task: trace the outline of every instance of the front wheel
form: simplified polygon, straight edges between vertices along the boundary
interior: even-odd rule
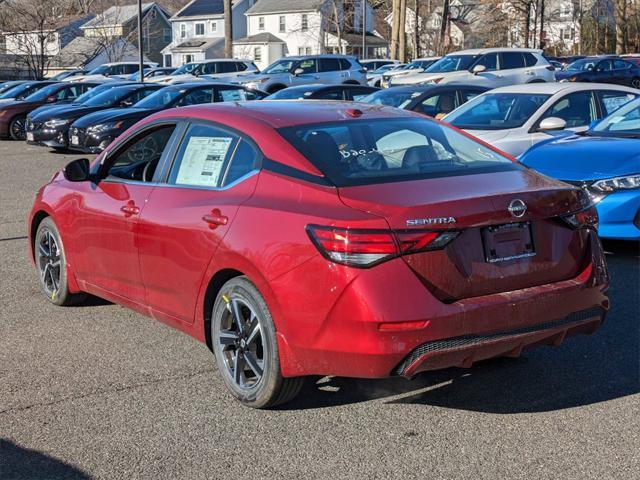
[[[46,296],[51,303],[61,306],[75,304],[85,299],[86,295],[82,293],[71,293],[68,288],[67,265],[64,247],[57,226],[51,218],[47,217],[38,225],[34,241],[34,256],[41,287]]]
[[[18,141],[22,141],[26,139],[26,116],[18,115],[11,120],[9,127],[9,133],[12,139]]]
[[[219,372],[232,395],[245,405],[255,408],[267,408],[288,402],[297,395],[303,384],[304,378],[282,378],[275,328],[270,312],[262,296],[253,283],[243,276],[232,279],[223,286],[214,303],[210,325],[212,344]]]

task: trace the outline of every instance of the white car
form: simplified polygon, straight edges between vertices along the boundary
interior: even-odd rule
[[[258,73],[258,69],[254,63],[249,60],[227,59],[212,59],[199,62],[187,63],[176,70],[170,75],[156,77],[148,80],[151,82],[169,85],[172,84],[190,82],[198,80],[212,80],[223,79],[226,81],[234,81],[243,75]]]
[[[519,156],[534,144],[549,138],[555,132],[566,129],[575,132],[585,131],[591,123],[608,115],[629,101],[640,96],[640,91],[629,87],[608,84],[586,83],[543,83],[539,84],[518,85],[494,89],[476,97],[445,116],[443,120],[514,156]]]
[[[457,83],[474,84],[491,88],[517,84],[549,82],[555,82],[554,67],[542,56],[542,50],[511,48],[486,48],[460,51],[446,55],[432,65],[423,73],[391,79],[391,86],[414,84],[441,83]]]
[[[441,58],[439,57],[428,57],[416,59],[402,67],[404,68],[394,70],[383,74],[380,86],[388,88],[393,80],[400,77],[404,78],[410,76],[423,72]]]
[[[100,82],[105,81],[117,81],[124,80],[130,75],[139,71],[139,62],[114,62],[104,64],[92,70],[85,75],[72,76],[62,80],[64,82],[96,81]],[[153,68],[157,67],[158,64],[154,62],[146,62],[142,64],[144,69]]]
[[[383,74],[394,71],[403,69],[407,65],[403,63],[390,63],[382,66],[372,71],[367,71],[367,82],[369,86],[376,87],[380,87],[381,85]]]

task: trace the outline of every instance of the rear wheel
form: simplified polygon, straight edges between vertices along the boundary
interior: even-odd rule
[[[59,306],[75,304],[85,299],[86,295],[81,293],[74,294],[69,291],[68,284],[66,258],[61,238],[55,222],[48,216],[39,224],[34,241],[34,256],[41,287],[50,302]]]
[[[11,120],[9,127],[9,131],[10,135],[13,140],[26,140],[26,116],[18,115]]]
[[[631,84],[632,87],[638,89],[640,89],[640,77],[632,79]]]
[[[288,402],[296,396],[303,384],[304,378],[283,378],[281,373],[275,326],[266,303],[257,288],[245,277],[236,277],[225,284],[218,295],[214,304],[210,323],[212,344],[218,368],[224,382],[232,395],[245,405],[255,408],[267,408]]]

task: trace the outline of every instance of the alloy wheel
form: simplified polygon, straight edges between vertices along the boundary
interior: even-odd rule
[[[640,89],[640,79],[638,78],[632,79],[631,86],[637,89]]]
[[[19,117],[13,120],[11,124],[11,133],[12,137],[16,140],[24,140],[26,137],[26,123],[24,118]]]
[[[226,308],[221,319],[218,342],[218,353],[222,354],[222,359],[226,369],[225,374],[231,378],[237,387],[243,390],[254,389],[260,382],[264,374],[267,349],[263,338],[262,327],[259,317],[251,306],[243,299],[234,295],[230,299],[226,294],[223,298],[226,304]]]
[[[61,263],[59,247],[55,238],[51,231],[45,230],[39,238],[36,252],[37,260],[37,264],[42,284],[47,294],[53,298],[59,291],[60,287],[61,271],[60,272]]]

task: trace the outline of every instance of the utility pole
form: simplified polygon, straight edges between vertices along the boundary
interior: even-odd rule
[[[142,19],[142,0],[138,0],[138,16],[137,20],[138,36],[139,62],[139,66],[140,82],[144,83],[144,57],[143,42]]]
[[[361,0],[362,6],[362,14],[361,25],[362,33],[361,31],[362,37],[362,46],[361,59],[367,58],[366,51],[366,0]]]
[[[224,52],[226,58],[233,58],[233,38],[232,7],[232,0],[223,0],[224,21],[225,37],[225,43]]]

